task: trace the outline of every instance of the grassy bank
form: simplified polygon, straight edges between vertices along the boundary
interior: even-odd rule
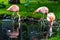
[[[59,17],[60,13],[60,4],[56,2],[57,3],[51,2],[53,3],[41,3],[37,2],[39,3],[35,3],[25,4],[18,4],[18,5],[20,8],[20,14],[23,18],[23,15],[25,17],[29,17],[40,18],[41,16],[42,15],[38,13],[38,14],[33,15],[33,11],[42,6],[45,6],[49,8],[49,12],[54,12],[55,14],[57,19],[60,19],[60,15]],[[11,4],[7,4],[6,7],[7,8],[0,9],[0,14],[11,14],[13,13],[6,10]]]

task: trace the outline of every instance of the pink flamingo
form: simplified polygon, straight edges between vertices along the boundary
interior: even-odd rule
[[[53,23],[55,19],[55,17],[54,13],[50,13],[48,14],[47,15],[47,21],[51,22],[50,23],[49,27],[50,27],[49,33],[50,31],[50,37],[52,34],[52,29]]]
[[[47,7],[43,6],[44,7],[40,7],[32,13],[35,14],[35,12],[39,12],[43,14],[46,14],[44,13],[48,14],[49,10]]]
[[[19,18],[18,20],[19,28],[18,26],[17,31],[13,31],[12,33],[9,29],[7,32],[10,38],[17,38],[19,34],[20,23],[20,19],[19,10],[19,6],[15,5],[10,6],[7,10],[9,11],[16,12]],[[14,12],[13,15],[14,17]],[[14,27],[13,26],[13,28],[14,28]]]
[[[7,9],[8,11],[17,12],[19,11],[19,7],[17,5],[13,5],[11,6]]]
[[[47,15],[49,11],[49,9],[47,7],[43,6],[44,7],[40,7],[32,13],[35,14],[37,12],[42,13],[42,18],[39,19],[43,21],[42,23],[41,21],[41,27],[43,23],[44,25],[44,14],[46,14]],[[47,37],[46,38],[47,40]]]

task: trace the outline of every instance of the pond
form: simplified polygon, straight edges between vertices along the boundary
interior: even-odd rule
[[[21,18],[20,25],[19,34],[18,39],[21,40],[29,40],[27,39],[32,40],[42,39],[46,38],[46,34],[48,34],[49,27],[48,24],[49,24],[48,21],[44,20],[44,24],[43,21],[39,20],[41,19],[28,18]],[[14,24],[11,23],[13,23],[11,18],[9,17],[11,16],[7,16],[5,17],[1,17],[4,18],[0,20],[0,33],[1,37],[0,35],[1,40],[10,40],[10,39],[6,32],[10,30],[12,33],[13,30],[12,25],[14,25],[14,29],[16,29],[18,25],[18,18],[15,18],[14,20]],[[60,26],[58,22],[55,21],[55,24],[53,26],[53,33],[55,33],[51,36],[60,35],[59,30],[60,32],[60,27],[58,26]],[[57,32],[57,30],[58,30],[58,31]]]

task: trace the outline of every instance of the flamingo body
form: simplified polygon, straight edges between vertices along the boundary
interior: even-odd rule
[[[17,5],[13,5],[11,6],[6,10],[10,11],[15,12],[19,11],[19,7]]]
[[[40,7],[35,11],[38,12],[43,13],[44,14],[49,12],[49,9],[47,7],[43,6],[44,7]]]

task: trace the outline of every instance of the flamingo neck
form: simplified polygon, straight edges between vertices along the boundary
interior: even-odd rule
[[[19,27],[17,28],[20,28],[20,19],[21,21],[19,12],[17,12],[17,16],[20,17],[18,19],[18,23]]]

